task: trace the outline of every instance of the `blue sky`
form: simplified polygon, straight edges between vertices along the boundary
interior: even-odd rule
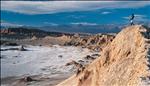
[[[150,22],[150,1],[60,1],[33,1],[1,1],[1,24],[6,25],[20,25],[39,26],[57,25],[68,24],[85,24],[89,25],[106,24],[126,24],[128,21],[128,16],[132,14],[133,13],[135,13],[135,21],[138,22]]]

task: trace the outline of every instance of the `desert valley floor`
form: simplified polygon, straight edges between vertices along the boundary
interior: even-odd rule
[[[87,55],[95,54],[98,52],[93,52],[88,49],[79,47],[68,46],[70,47],[65,46],[61,46],[55,45],[51,47],[45,46],[34,46],[28,45],[24,48],[28,49],[26,51],[10,50],[5,51],[1,51],[1,72],[2,82],[4,86],[6,85],[7,86],[5,83],[11,82],[11,78],[13,81],[15,77],[16,80],[27,76],[37,76],[50,78],[55,77],[59,77],[59,79],[64,78],[65,78],[75,71],[73,67],[74,66],[70,66],[66,67],[65,64],[70,61],[73,60],[77,61],[80,60]],[[1,50],[2,49],[19,48],[21,46],[1,46]],[[51,83],[51,81],[48,82]],[[38,84],[41,85],[41,84],[42,83]],[[9,80],[6,80],[7,79]],[[32,83],[31,84],[32,86]]]

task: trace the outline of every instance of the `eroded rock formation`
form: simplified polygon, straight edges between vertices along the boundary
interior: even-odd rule
[[[115,38],[115,34],[96,34],[98,35],[87,36],[87,37],[73,36],[71,37],[69,42],[65,42],[67,43],[64,45],[67,45],[80,46],[96,51],[102,51],[103,48],[107,45]]]
[[[145,27],[141,25],[133,25],[135,26],[131,26],[127,27],[121,31],[109,45],[105,47],[101,53],[101,56],[95,60],[90,64],[86,67],[85,67],[84,71],[79,74],[77,75],[79,76],[73,75],[73,76],[57,85],[58,86],[139,86],[150,85],[149,83],[150,81],[150,73],[149,69],[150,65],[150,28]]]

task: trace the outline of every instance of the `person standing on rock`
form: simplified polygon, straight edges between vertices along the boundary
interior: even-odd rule
[[[130,17],[130,24],[133,25],[134,25],[133,20],[135,16],[134,15],[133,13]]]

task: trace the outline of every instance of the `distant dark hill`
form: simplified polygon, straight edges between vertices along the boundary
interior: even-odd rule
[[[117,33],[121,31],[121,29],[125,27],[125,26],[129,26],[126,24],[97,24],[93,25],[87,24],[71,24],[57,25],[53,25],[49,24],[51,25],[37,27],[35,26],[21,26],[22,29],[23,28],[34,29],[38,29],[50,32],[61,33],[88,33],[92,34],[105,33]],[[1,29],[12,28],[20,28],[21,27],[16,26],[17,27],[11,26],[1,26]],[[147,26],[150,26],[150,23],[146,23],[140,22],[140,24],[143,24]]]
[[[102,33],[118,33],[121,29],[123,27],[119,27],[122,25],[115,25],[111,24],[103,25],[81,25],[83,24],[74,25],[70,24],[72,25],[64,25],[50,26],[46,26],[40,27],[38,28],[44,30],[48,31],[63,32],[78,33],[89,33],[93,34]]]
[[[1,34],[1,37],[4,38],[14,38],[18,39],[31,38],[34,36],[39,38],[47,36],[52,36],[56,37],[61,36],[65,34],[66,35],[72,35],[68,33],[54,32],[50,32],[38,29],[34,29],[22,27],[15,27],[17,28],[12,28],[2,29],[0,30]]]
[[[103,33],[117,33],[121,30],[122,26],[125,26],[123,25],[110,24],[100,25],[92,25],[76,24],[67,24],[69,25],[65,24],[67,25],[51,25],[38,27],[28,26],[23,26],[19,27],[15,26],[17,27],[11,26],[1,26],[1,29],[5,29],[9,28],[10,29],[14,28],[18,28],[22,29],[22,31],[27,28],[30,29],[32,30],[30,31],[37,31],[34,29],[38,29],[51,32],[55,32],[68,33],[88,33],[92,34]],[[26,32],[29,30],[25,30]]]

